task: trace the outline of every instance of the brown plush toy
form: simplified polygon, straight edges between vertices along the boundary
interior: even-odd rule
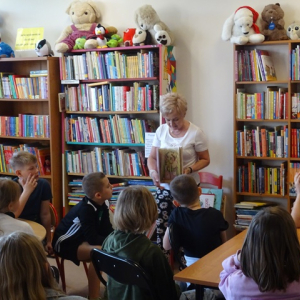
[[[270,4],[266,6],[265,7],[261,14],[261,19],[262,17],[261,24],[262,28],[261,32],[265,37],[265,41],[285,40],[289,39],[284,28],[285,23],[283,19],[284,15],[284,13],[279,3],[275,3],[277,4]]]
[[[98,44],[95,34],[95,28],[98,22],[101,15],[99,9],[94,1],[80,1],[76,0],[71,3],[66,12],[70,17],[73,24],[65,28],[58,39],[55,46],[55,50],[60,53],[63,53],[72,50],[75,44],[76,39],[84,37],[86,40],[84,47],[86,49],[90,49],[97,48]],[[109,33],[108,35],[110,36],[118,32],[115,27],[105,27]]]

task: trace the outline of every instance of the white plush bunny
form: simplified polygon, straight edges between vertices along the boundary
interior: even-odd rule
[[[248,43],[260,43],[264,41],[265,37],[260,32],[258,27],[255,23],[258,17],[258,13],[255,10],[248,6],[242,6],[235,11],[225,22],[223,26],[222,39],[225,41],[229,40],[233,43],[242,45]]]

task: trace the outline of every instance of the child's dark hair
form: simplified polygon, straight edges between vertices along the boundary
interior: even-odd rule
[[[19,152],[14,152],[13,155],[9,161],[10,164],[14,171],[18,170],[18,169],[28,165],[31,164],[35,164],[37,163],[37,159],[36,156],[29,152],[25,151],[17,151]]]
[[[175,200],[177,200],[180,204],[184,205],[188,205],[192,203],[197,199],[199,198],[199,192],[197,184],[193,177],[192,177],[188,175],[179,175],[172,180],[170,184],[170,189],[171,193]]]
[[[285,210],[277,206],[266,208],[259,212],[253,219],[250,225],[242,248],[240,261],[242,270],[245,275],[253,279],[257,284],[261,292],[265,292],[279,290],[285,291],[289,283],[295,281],[299,281],[300,275],[300,248],[295,224],[290,214]]]
[[[103,179],[105,178],[105,174],[101,172],[93,172],[95,173],[91,173],[84,176],[82,182],[82,186],[83,190],[87,197],[88,197],[91,199],[92,199],[96,196],[94,195],[98,192],[101,192],[103,187]]]
[[[0,178],[0,211],[7,208],[9,204],[18,200],[20,196],[21,192],[20,186],[19,186],[17,182],[14,181],[9,178]]]

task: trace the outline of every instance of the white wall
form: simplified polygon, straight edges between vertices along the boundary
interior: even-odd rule
[[[223,174],[225,191],[230,204],[233,181],[233,81],[233,45],[220,39],[223,23],[239,6],[248,4],[237,0],[228,1],[222,0],[187,0],[183,1],[161,0],[136,1],[132,0],[103,0],[99,3],[102,13],[102,24],[107,25],[112,25],[116,27],[121,35],[126,28],[135,27],[134,18],[134,11],[143,4],[151,4],[155,9],[160,17],[174,33],[176,40],[177,77],[178,91],[186,97],[189,104],[187,118],[204,130],[208,137],[211,164],[206,170],[219,174]],[[65,11],[71,1],[67,0],[26,0],[0,0],[0,31],[4,42],[14,46],[17,29],[24,27],[44,27],[44,36],[54,48],[55,41],[66,26],[70,24],[69,18]],[[295,17],[300,13],[300,2],[289,0],[283,0],[279,2],[285,13],[286,26],[298,18]],[[252,0],[250,5],[261,14],[265,5],[272,3],[267,1]],[[17,57],[25,54],[16,53]]]

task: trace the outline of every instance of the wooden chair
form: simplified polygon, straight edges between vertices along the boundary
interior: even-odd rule
[[[106,286],[106,282],[101,273],[103,272],[117,281],[125,285],[135,285],[143,289],[146,289],[153,299],[157,299],[154,287],[151,280],[145,270],[137,263],[132,260],[119,257],[115,255],[110,254],[104,251],[95,248],[91,252],[91,259],[97,274],[101,282]]]
[[[66,259],[59,257],[55,252],[55,258],[58,270],[59,270],[61,280],[62,284],[62,288],[65,293],[66,291],[66,282],[65,277],[64,260]],[[51,231],[52,239],[55,230],[58,224],[58,215],[56,210],[54,206],[50,203],[49,209],[50,207],[51,221]],[[87,278],[88,276],[88,267],[86,262],[83,262],[83,264],[85,271]]]

